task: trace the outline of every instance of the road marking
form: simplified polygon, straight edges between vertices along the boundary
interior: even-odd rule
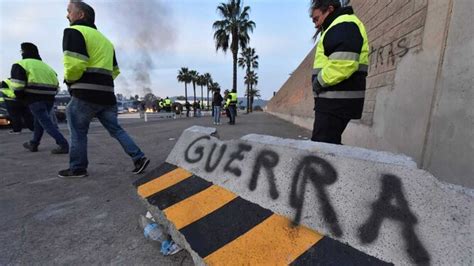
[[[233,193],[216,185],[214,185],[190,197],[183,201],[164,210],[166,217],[171,221],[172,221],[178,230],[198,220],[225,205],[238,196]]]
[[[193,174],[181,168],[178,168],[153,180],[138,187],[138,193],[141,197],[146,198],[154,194],[174,185],[192,176]]]
[[[225,261],[227,265],[288,265],[316,243],[324,237],[320,234],[304,226],[293,226],[290,220],[282,216],[274,214],[238,238],[203,259],[208,265],[218,265]]]

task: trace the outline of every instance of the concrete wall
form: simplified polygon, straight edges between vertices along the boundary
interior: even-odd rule
[[[423,166],[440,176],[449,177],[449,182],[474,186],[474,168],[472,164],[474,156],[474,92],[473,88],[474,82],[474,29],[471,25],[473,24],[474,4],[471,0],[455,0],[453,6],[446,48],[442,67],[435,90],[435,97],[432,104],[433,108],[427,139],[425,156],[423,158]],[[463,177],[469,179],[468,184]]]
[[[362,119],[350,123],[342,138],[345,144],[406,154],[414,158],[418,165],[428,170],[444,181],[474,188],[474,168],[471,163],[474,156],[474,99],[472,89],[474,70],[473,66],[474,36],[471,26],[473,6],[471,0],[414,0],[372,1],[352,0],[354,9],[366,26],[371,46],[370,68],[367,84],[366,100]],[[314,51],[311,51],[304,61],[267,106],[268,112],[307,128],[312,128],[313,119],[310,74]]]

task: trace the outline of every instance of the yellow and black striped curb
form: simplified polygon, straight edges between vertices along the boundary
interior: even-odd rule
[[[289,265],[389,265],[387,263],[363,253],[349,246],[327,237],[309,228],[300,225],[296,226],[289,219],[242,198],[228,190],[214,184],[183,169],[170,164],[165,163],[146,176],[138,180],[134,184],[140,197],[144,199],[150,204],[156,206],[184,237],[192,249],[209,265]]]

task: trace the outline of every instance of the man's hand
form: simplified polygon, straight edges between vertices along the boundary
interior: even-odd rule
[[[312,78],[312,84],[313,92],[315,96],[319,95],[323,90],[323,88],[319,82],[318,83],[317,75],[313,75]]]

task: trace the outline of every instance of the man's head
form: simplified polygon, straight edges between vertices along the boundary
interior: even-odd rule
[[[39,53],[37,46],[32,43],[26,42],[22,43],[21,44],[21,49],[22,57],[25,58],[40,58]]]
[[[68,4],[67,13],[67,18],[71,24],[79,20],[82,20],[88,23],[93,24],[95,23],[95,12],[93,8],[89,5],[79,0],[70,0],[72,1]]]
[[[341,7],[341,4],[339,0],[312,0],[310,11],[310,16],[318,31],[322,31],[322,26],[327,17],[337,9]]]

